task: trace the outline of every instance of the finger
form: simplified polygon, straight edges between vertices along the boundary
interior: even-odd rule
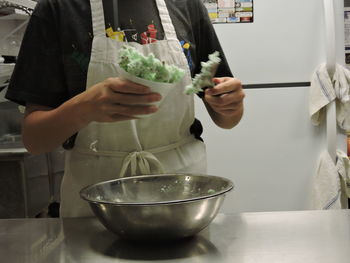
[[[105,85],[111,89],[116,92],[124,93],[137,94],[146,94],[151,92],[150,88],[146,86],[135,83],[125,79],[119,78],[107,78],[109,79],[105,80]]]
[[[218,78],[213,78],[213,82],[216,84],[217,84],[228,81],[229,80],[233,78],[229,77],[220,77]]]
[[[231,116],[236,114],[237,110],[236,108],[236,110],[230,109],[228,110],[223,110],[219,111],[220,114],[226,116]]]
[[[233,103],[241,103],[243,100],[245,96],[244,92],[229,92],[231,93],[226,93],[219,96],[205,95],[205,99],[210,105],[215,106],[222,106],[229,105]]]
[[[223,79],[219,80],[222,81],[215,86],[211,88],[205,90],[206,94],[211,95],[219,95],[230,92],[242,89],[242,87],[241,82],[237,79],[231,78],[227,78],[229,79]]]
[[[158,109],[156,106],[152,105],[142,105],[144,106],[138,105],[133,105],[133,106],[117,104],[114,104],[107,107],[106,106],[106,111],[110,116],[115,115],[121,115],[130,117],[134,117],[136,115],[144,115],[153,113],[157,111]]]
[[[103,121],[106,122],[110,122],[123,121],[137,119],[136,117],[124,116],[119,114],[116,114],[109,116]]]
[[[222,106],[215,107],[216,110],[219,111],[228,111],[230,110],[235,111],[241,108],[242,107],[242,103],[237,103],[233,104]]]
[[[241,83],[239,80],[231,79],[230,80],[223,82],[220,83],[211,88],[207,89],[206,90],[207,94],[212,95],[219,95],[235,91],[242,89]]]
[[[146,104],[156,102],[161,100],[161,95],[157,93],[150,93],[142,95],[138,94],[132,94],[115,92],[111,92],[108,96],[111,103],[116,103],[126,105],[131,105]]]

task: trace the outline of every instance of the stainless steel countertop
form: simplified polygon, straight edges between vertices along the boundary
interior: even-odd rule
[[[0,257],[2,262],[20,263],[35,262],[61,263],[76,262],[92,263],[123,262],[182,262],[197,263],[202,262],[219,263],[223,262],[232,263],[302,263],[350,263],[350,210],[340,210],[338,211],[309,211],[225,214],[219,214],[209,227],[194,238],[173,243],[151,244],[133,244],[120,240],[113,234],[109,232],[94,218],[59,219],[30,219],[0,220]]]

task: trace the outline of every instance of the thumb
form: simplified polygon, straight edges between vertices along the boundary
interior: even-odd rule
[[[223,82],[223,79],[221,78],[214,78],[212,79],[215,84],[219,84]]]

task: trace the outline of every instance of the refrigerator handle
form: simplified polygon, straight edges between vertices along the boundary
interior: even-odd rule
[[[326,28],[326,67],[329,75],[332,80],[336,67],[336,53],[335,46],[336,42],[335,31],[335,17],[334,0],[324,0],[325,30]],[[336,138],[337,134],[336,111],[336,106],[335,100],[327,105],[326,110],[326,118],[327,140],[327,148],[330,155],[334,163],[336,162]]]

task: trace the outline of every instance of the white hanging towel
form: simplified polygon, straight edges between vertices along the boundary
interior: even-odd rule
[[[337,153],[337,161],[336,165],[340,178],[342,194],[342,204],[346,205],[348,201],[347,199],[350,198],[350,162],[349,158],[345,152],[338,150]]]
[[[313,178],[310,204],[309,208],[313,210],[330,209],[336,209],[347,208],[347,199],[350,195],[350,182],[349,178],[350,170],[350,163],[348,158],[344,152],[337,150],[337,161],[335,165],[327,150],[323,152],[320,157],[315,177]]]
[[[345,130],[350,130],[350,102],[349,95],[350,75],[350,71],[337,63],[333,78],[331,79],[329,75],[325,64],[321,64],[315,71],[312,77],[311,84],[309,106],[311,120],[314,125],[319,125],[323,121],[325,113],[325,106],[334,100],[336,100],[337,116],[337,122],[340,127]]]

